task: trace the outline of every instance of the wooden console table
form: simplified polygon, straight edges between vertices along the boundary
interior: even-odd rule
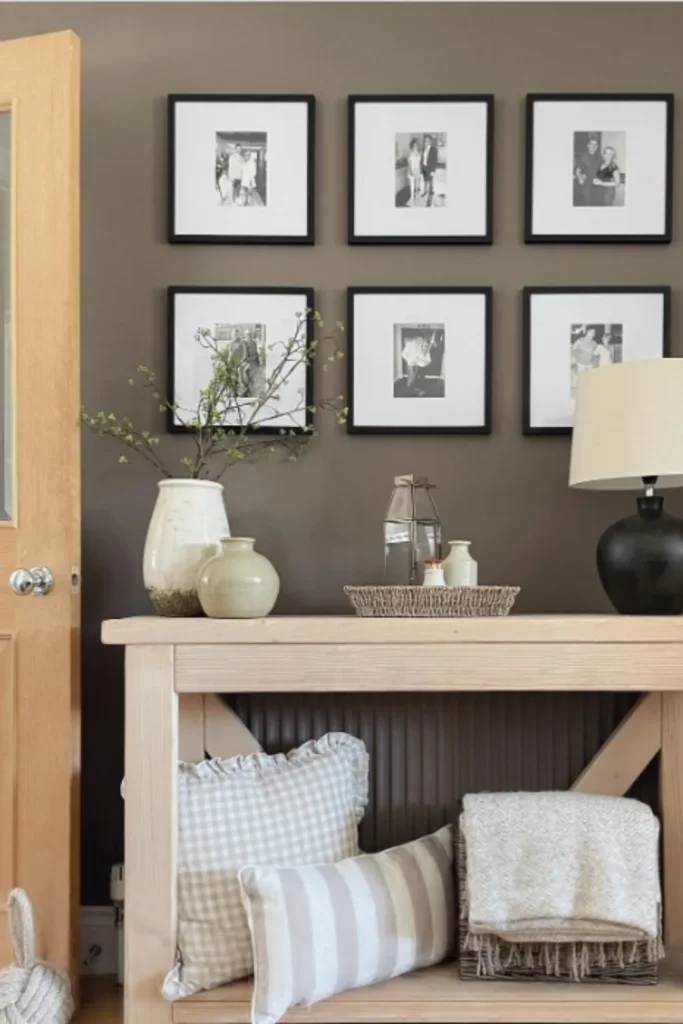
[[[195,619],[134,618],[104,622],[103,643],[126,646],[126,955],[125,1024],[248,1024],[251,984],[240,982],[170,1005],[159,994],[161,981],[174,959],[176,918],[176,792],[181,723],[197,750],[210,749],[204,741],[209,719],[196,709],[204,694],[249,692],[591,690],[638,691],[643,697],[582,774],[574,788],[590,792],[623,793],[655,754],[661,750],[661,796],[663,824],[665,938],[669,949],[657,987],[543,983],[461,982],[452,963],[329,999],[309,1009],[292,1011],[285,1020],[302,1023],[463,1022],[674,1022],[683,1022],[683,960],[675,954],[683,939],[683,619],[605,616],[513,617],[496,619],[421,620],[296,617],[246,621]],[[244,728],[236,722],[236,730],[213,755],[244,752]]]

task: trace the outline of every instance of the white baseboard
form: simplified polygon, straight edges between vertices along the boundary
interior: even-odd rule
[[[80,973],[87,975],[116,975],[118,970],[118,934],[115,924],[115,912],[113,906],[85,906],[80,908]]]

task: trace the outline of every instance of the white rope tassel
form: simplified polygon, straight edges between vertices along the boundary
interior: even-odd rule
[[[20,889],[14,889],[8,897],[9,922],[16,962],[0,971],[0,1024],[68,1024],[72,1017],[74,1008],[69,979],[66,973],[44,962],[35,960],[35,935],[32,908],[26,893]]]

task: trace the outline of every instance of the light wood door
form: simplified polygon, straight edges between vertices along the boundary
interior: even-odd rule
[[[66,32],[0,43],[0,963],[9,960],[5,896],[13,885],[27,889],[36,913],[38,954],[72,970],[76,962],[79,705],[80,440],[79,435],[79,270],[78,257],[80,44],[75,34]],[[14,569],[47,566],[55,577],[52,591],[43,595],[14,593],[7,580]]]

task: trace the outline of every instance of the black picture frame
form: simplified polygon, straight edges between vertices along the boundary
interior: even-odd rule
[[[541,295],[606,294],[657,294],[663,297],[663,321],[662,358],[669,358],[671,353],[671,286],[651,286],[527,286],[522,291],[522,432],[524,436],[572,436],[573,428],[569,426],[555,427],[531,425],[531,376],[532,362],[531,307],[534,296]]]
[[[167,241],[172,244],[224,244],[247,245],[315,245],[315,191],[316,97],[311,94],[168,94],[167,167],[168,194],[167,199]],[[302,103],[306,105],[308,115],[307,138],[307,173],[306,230],[300,235],[232,235],[180,234],[175,229],[175,202],[176,180],[175,154],[176,144],[176,107],[178,103],[195,103]]]
[[[309,287],[279,287],[257,286],[248,287],[230,286],[168,286],[167,291],[167,393],[169,402],[173,403],[175,390],[175,300],[177,295],[184,294],[198,295],[215,294],[254,295],[303,295],[306,300],[306,309],[315,310],[315,296],[314,289]],[[305,426],[289,428],[297,435],[308,434],[314,422],[314,416],[311,409],[314,403],[314,364],[309,360],[305,372]],[[193,429],[174,422],[173,412],[169,408],[166,419],[166,429],[169,434],[193,434]],[[247,433],[268,436],[279,435],[281,427],[277,426],[248,428]],[[307,348],[313,342],[315,334],[313,320],[309,317],[307,324]]]
[[[524,240],[526,244],[667,244],[672,241],[673,209],[674,129],[674,93],[534,93],[526,95],[525,188],[524,217]],[[620,234],[616,235],[598,234],[547,234],[535,233],[533,229],[534,153],[534,115],[535,105],[540,102],[650,102],[664,103],[666,107],[665,206],[665,222],[663,234]]]
[[[347,239],[349,245],[427,245],[442,246],[465,245],[491,245],[493,241],[493,190],[495,98],[493,94],[378,94],[348,95],[348,138],[347,149],[348,205]],[[482,235],[419,236],[415,235],[360,235],[356,233],[355,224],[356,191],[355,170],[356,106],[362,103],[423,103],[484,103],[487,109],[486,154],[486,229]]]
[[[353,435],[489,435],[492,431],[492,342],[493,288],[489,286],[473,287],[439,286],[417,286],[411,287],[389,286],[355,286],[347,288],[347,401],[348,405],[347,432]],[[362,426],[355,423],[354,411],[355,337],[355,296],[368,294],[387,295],[419,294],[484,295],[485,301],[484,408],[484,423],[480,426],[426,427],[400,426]]]

